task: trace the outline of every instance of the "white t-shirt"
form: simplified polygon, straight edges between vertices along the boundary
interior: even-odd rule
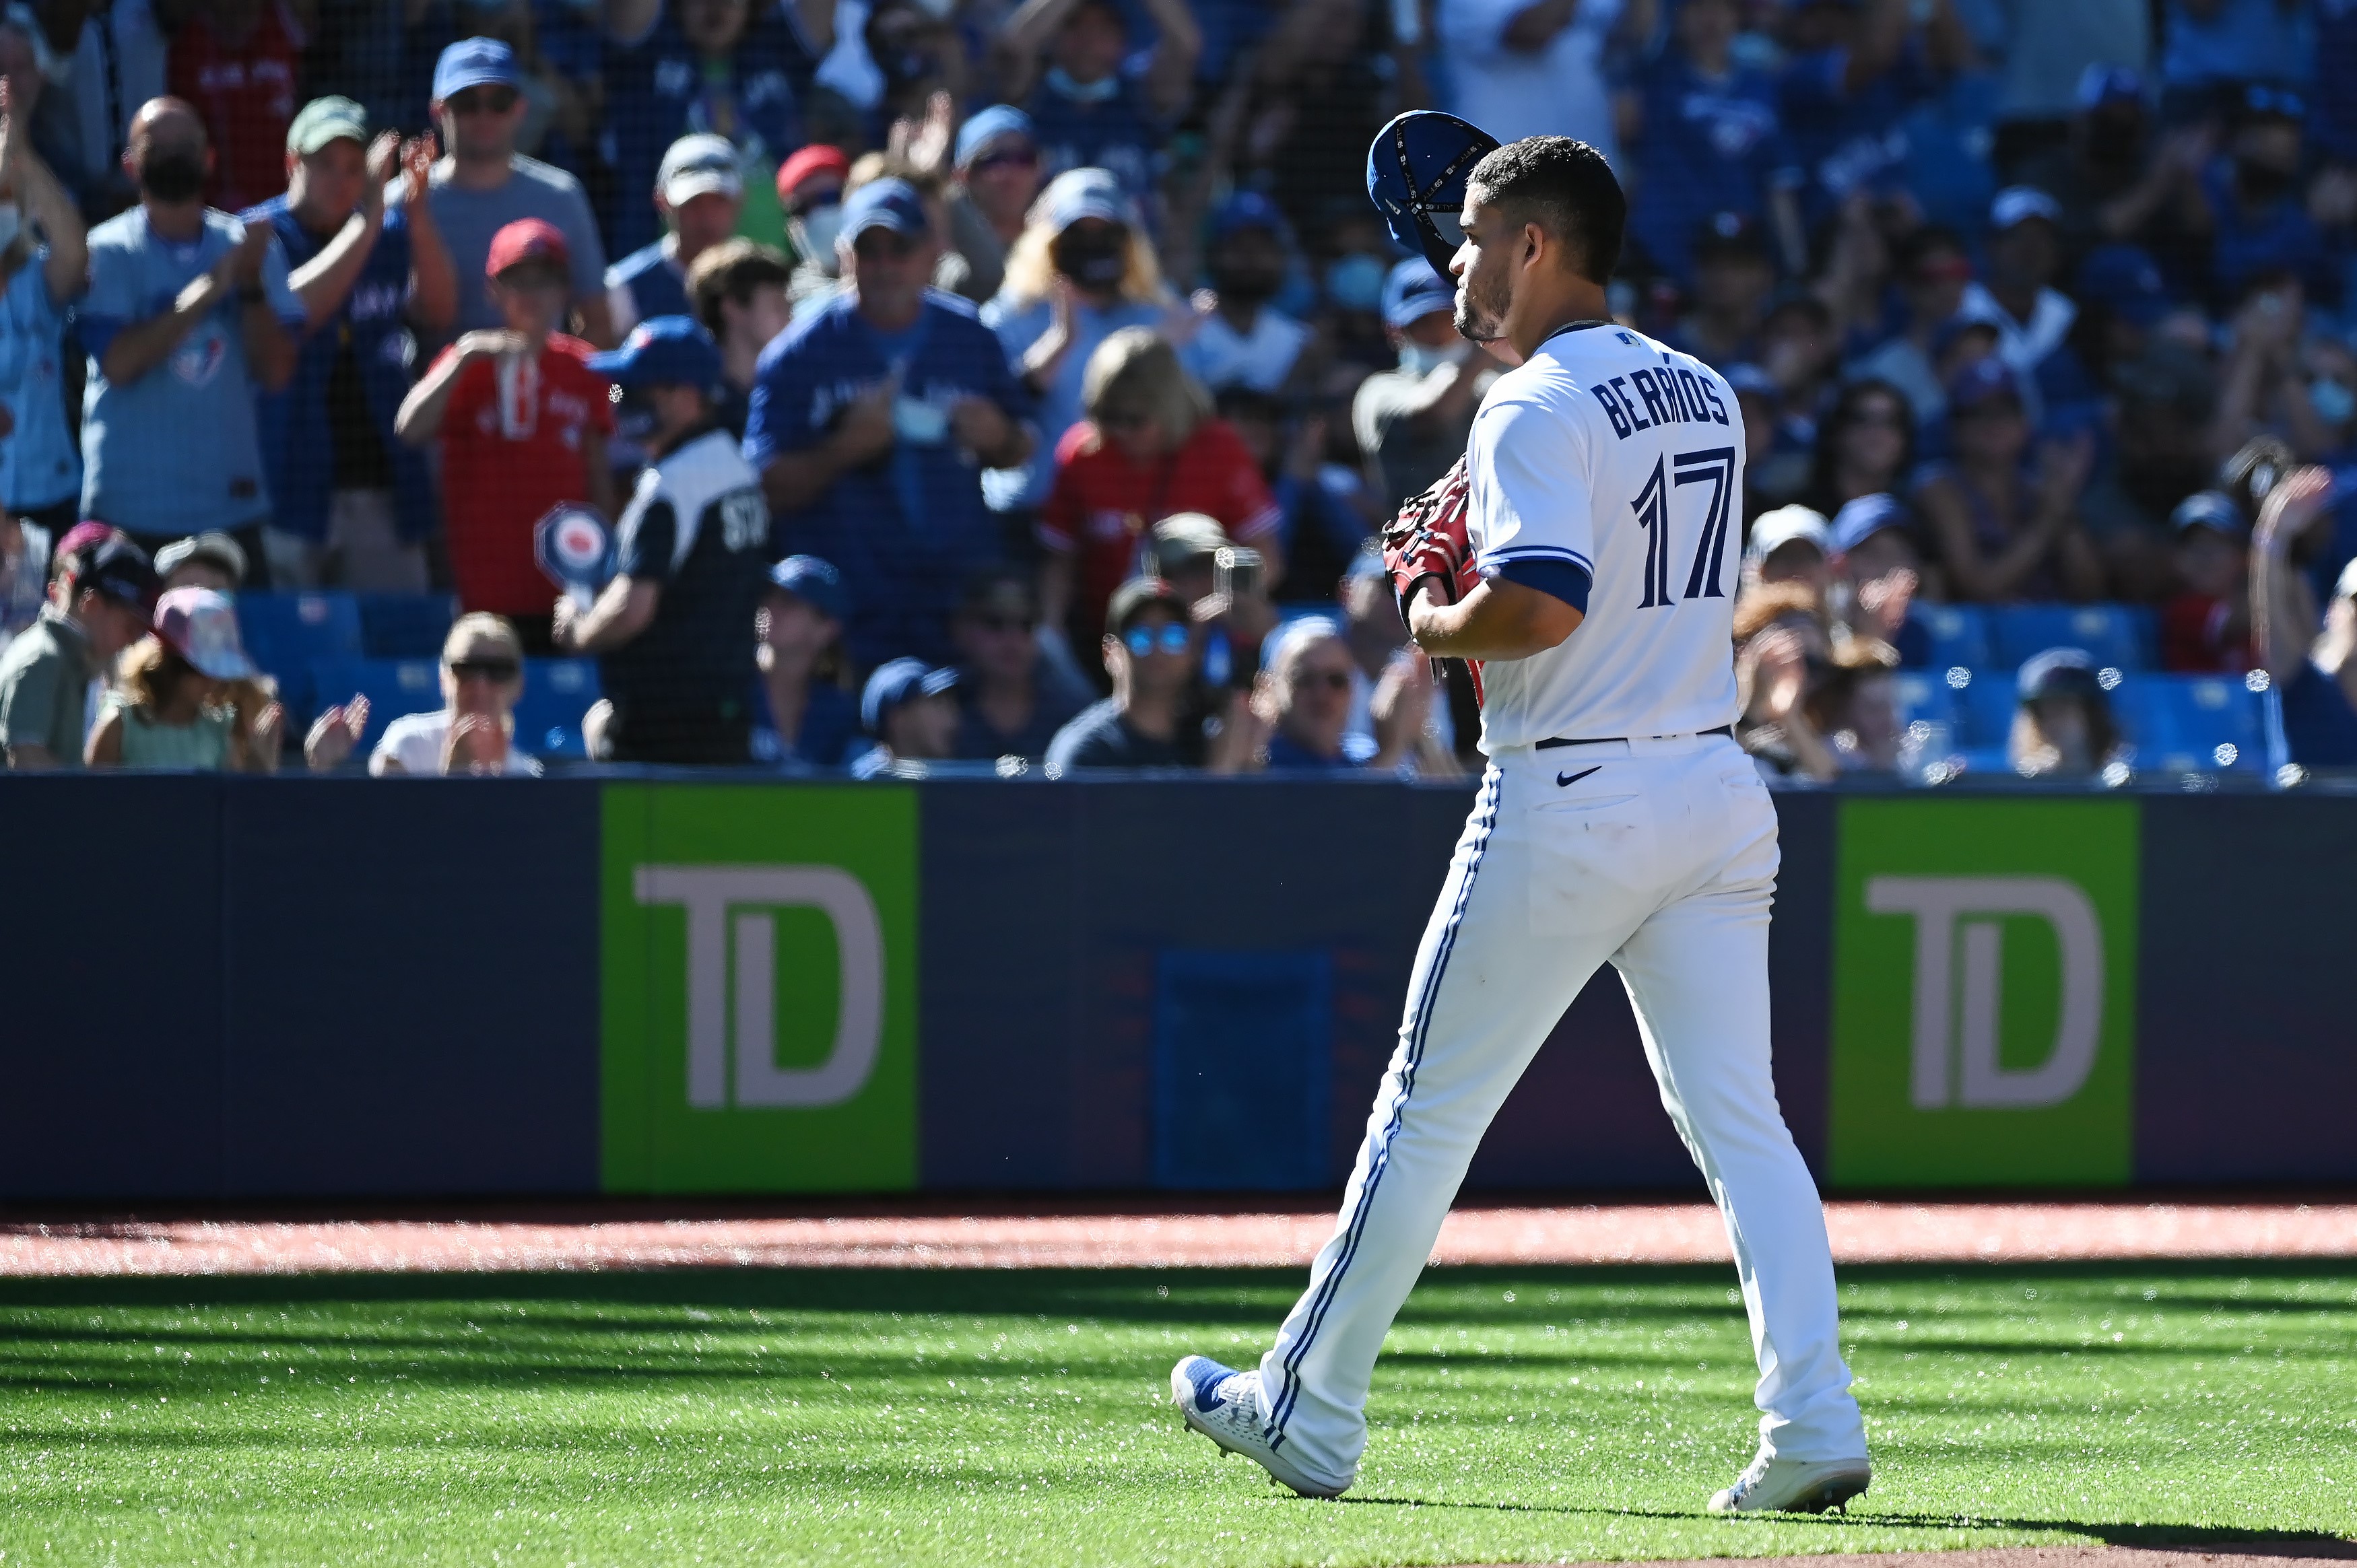
[[[1618,167],[1620,163],[1609,91],[1604,71],[1605,48],[1624,8],[1623,0],[1582,0],[1570,21],[1536,51],[1523,53],[1506,48],[1506,28],[1533,0],[1439,0],[1434,25],[1448,66],[1454,101],[1446,106],[1504,143],[1541,134],[1563,134],[1591,144]]]
[[[1484,665],[1483,750],[1553,738],[1598,739],[1696,732],[1731,724],[1738,714],[1730,627],[1741,540],[1743,432],[1736,395],[1715,370],[1640,334],[1607,324],[1560,332],[1493,384],[1475,419],[1469,445],[1469,536],[1483,577],[1504,576],[1572,598],[1586,588],[1585,621],[1562,645],[1529,658]]]
[[[404,774],[431,777],[441,777],[443,753],[453,715],[448,710],[408,714],[392,721],[371,756],[368,768],[372,776],[384,776],[387,760],[396,764]],[[502,772],[522,776],[539,777],[543,769],[533,756],[513,747],[511,743]]]

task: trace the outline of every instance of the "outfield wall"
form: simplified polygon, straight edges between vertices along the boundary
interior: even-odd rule
[[[1299,1190],[1339,1185],[1391,1046],[1413,949],[1469,799],[1467,789],[1286,780],[849,786],[583,779],[490,782],[119,777],[0,779],[14,885],[0,911],[10,983],[0,1035],[0,1198],[86,1200],[910,1190]],[[2347,978],[2357,957],[2357,798],[1941,795],[1780,795],[1785,856],[1772,950],[1779,1094],[1811,1164],[1843,1191],[2357,1181],[2357,1026]],[[1502,1112],[1469,1177],[1486,1189],[1698,1187],[1658,1102],[1627,1004],[1609,971],[1582,994]]]

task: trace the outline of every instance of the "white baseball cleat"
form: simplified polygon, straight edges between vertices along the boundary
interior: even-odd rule
[[[1197,1354],[1180,1360],[1171,1372],[1172,1395],[1189,1428],[1206,1436],[1224,1452],[1241,1455],[1263,1466],[1278,1482],[1300,1496],[1319,1498],[1337,1498],[1346,1486],[1332,1486],[1312,1480],[1267,1442],[1259,1397],[1259,1370],[1236,1370]]]
[[[1708,1505],[1709,1511],[1719,1514],[1777,1511],[1821,1513],[1845,1505],[1867,1489],[1871,1479],[1870,1461],[1864,1457],[1813,1462],[1762,1453],[1740,1474],[1732,1486],[1715,1494]]]

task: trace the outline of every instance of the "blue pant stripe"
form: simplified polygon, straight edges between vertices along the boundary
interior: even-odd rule
[[[1387,1165],[1389,1143],[1402,1124],[1443,978],[1489,838],[1494,829],[1502,791],[1502,775],[1492,771],[1479,815],[1480,833],[1471,847],[1464,876],[1443,932],[1435,961],[1409,1020],[1408,1055],[1394,1112],[1383,1130],[1346,1236],[1344,1248],[1326,1279],[1321,1281],[1307,1329],[1284,1360],[1285,1387],[1273,1410],[1265,1433],[1273,1448],[1283,1444],[1285,1426],[1300,1391],[1299,1367],[1316,1337],[1364,1231],[1377,1187]]]

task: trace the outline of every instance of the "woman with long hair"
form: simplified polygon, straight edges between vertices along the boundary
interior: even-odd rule
[[[1905,494],[1904,480],[1913,464],[1914,432],[1910,407],[1904,394],[1889,381],[1870,378],[1846,382],[1819,425],[1810,486],[1802,498],[1813,509],[1831,518],[1850,501],[1873,494]]]
[[[2012,373],[1992,355],[1968,365],[1949,390],[1951,462],[1927,476],[1917,490],[1917,503],[1930,528],[1949,594],[1958,600],[1990,603],[2016,600],[2089,600],[2104,591],[2103,563],[2080,521],[2077,507],[2093,456],[2089,437],[2045,443],[2033,467],[2027,459],[2030,431]]]
[[[1139,216],[1113,175],[1101,168],[1069,169],[1051,182],[1033,204],[1027,227],[1007,252],[1003,287],[982,312],[1037,400],[1039,445],[1028,467],[985,479],[985,494],[997,510],[1035,508],[1045,500],[1053,480],[1060,440],[1082,417],[1085,369],[1099,346],[1122,328],[1163,326],[1177,319],[1181,306],[1166,284]]]
[[[228,596],[207,587],[181,587],[165,593],[157,602],[151,632],[124,652],[116,687],[107,693],[86,746],[85,761],[91,768],[128,768],[190,771],[274,772],[278,766],[284,712],[266,681],[242,648],[233,609]]]

